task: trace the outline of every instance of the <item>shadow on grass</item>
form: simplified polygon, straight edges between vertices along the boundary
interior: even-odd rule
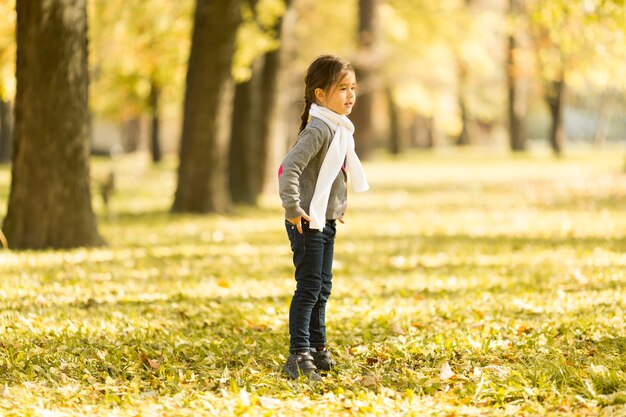
[[[128,223],[135,223],[150,222],[160,220],[166,223],[170,221],[196,219],[204,221],[216,218],[238,219],[256,217],[269,217],[278,214],[277,221],[281,222],[280,211],[276,208],[264,206],[255,207],[253,206],[235,205],[229,211],[222,213],[195,213],[175,212],[170,209],[162,210],[155,210],[139,212],[135,211],[118,211],[107,213],[100,213],[99,219],[103,224],[119,222]]]
[[[498,255],[514,253],[529,250],[548,253],[555,252],[562,249],[571,249],[579,251],[578,254],[590,253],[599,248],[619,253],[623,253],[626,246],[626,235],[619,238],[611,238],[587,236],[582,237],[570,236],[551,236],[547,237],[529,236],[513,236],[502,234],[487,236],[477,236],[465,234],[430,234],[412,233],[410,231],[404,234],[368,236],[362,233],[356,233],[349,237],[359,249],[376,251],[383,247],[388,251],[395,249],[402,253],[428,254],[437,253],[447,254],[454,263],[454,254],[465,255],[459,258],[465,262],[470,255]],[[341,252],[341,244],[337,243],[336,251]]]

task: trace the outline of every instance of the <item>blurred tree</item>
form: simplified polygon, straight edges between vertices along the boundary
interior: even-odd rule
[[[91,207],[88,155],[89,125],[88,101],[87,18],[86,0],[52,0],[45,2],[18,0],[16,4],[17,18],[17,58],[16,71],[17,81],[15,119],[15,143],[11,186],[7,213],[3,228],[10,245],[15,248],[61,248],[96,245],[104,243],[97,231],[96,220]]]
[[[454,143],[465,144],[489,140],[489,133],[482,127],[492,125],[500,116],[503,89],[499,88],[502,77],[495,64],[501,61],[501,45],[496,35],[500,29],[502,18],[500,1],[490,0],[443,0],[439,2],[431,2],[423,0],[389,0],[380,6],[382,21],[384,66],[381,72],[393,89],[399,116],[400,128],[390,129],[415,137],[404,143],[418,143],[422,146],[434,146],[442,142],[443,131],[449,135]]]
[[[392,153],[401,152],[406,144],[428,147],[436,146],[438,136],[435,119],[439,117],[436,107],[437,97],[446,86],[453,81],[454,75],[447,71],[449,61],[440,53],[446,49],[445,42],[450,25],[443,25],[438,21],[448,4],[416,0],[391,0],[380,5],[381,19],[381,51],[385,64],[381,72],[387,86],[386,99],[389,117],[389,125],[390,149]],[[435,66],[440,68],[436,71],[431,70]]]
[[[554,152],[558,155],[562,152],[565,141],[565,134],[563,122],[563,115],[566,91],[568,83],[592,71],[600,58],[604,66],[610,67],[615,60],[622,61],[618,66],[623,66],[624,46],[623,34],[624,20],[624,6],[622,0],[572,2],[564,0],[529,0],[525,2],[530,22],[530,32],[533,38],[539,75],[542,81],[544,98],[549,110],[551,121],[549,139]],[[621,32],[621,40],[615,38],[615,34]],[[623,80],[613,79],[613,82],[621,84]]]
[[[6,163],[10,161],[12,150],[12,110],[11,101],[14,95],[15,43],[15,23],[16,18],[15,9],[15,1],[11,0],[0,3],[0,16],[5,16],[6,19],[0,19],[0,163]]]
[[[456,78],[456,86],[455,90],[459,124],[455,138],[455,143],[460,145],[492,143],[491,127],[501,120],[504,101],[504,78],[501,72],[502,52],[501,35],[503,28],[504,4],[498,0],[459,0],[455,8],[447,12],[450,29],[439,29],[452,51]]]
[[[182,135],[178,173],[178,181],[173,208],[174,212],[219,212],[228,210],[232,204],[228,189],[228,141],[232,111],[233,95],[233,85],[231,77],[231,68],[237,28],[241,19],[240,4],[239,0],[197,0],[191,48],[187,73]]]
[[[601,8],[592,11],[590,4],[588,12],[595,11],[596,13],[588,15],[587,19],[598,20],[603,24],[587,25],[585,35],[594,39],[593,45],[589,45],[593,52],[594,58],[593,63],[586,68],[581,77],[572,79],[573,88],[577,88],[584,95],[590,87],[598,90],[601,99],[594,106],[597,110],[597,122],[594,137],[594,145],[599,146],[604,144],[609,132],[613,114],[619,102],[626,99],[626,41],[626,7],[623,0],[607,0],[601,4]]]
[[[527,137],[526,128],[526,115],[527,113],[525,91],[521,86],[523,71],[520,61],[520,57],[521,49],[518,45],[519,30],[521,15],[520,0],[509,0],[508,18],[510,23],[508,29],[507,38],[507,55],[506,70],[508,97],[508,123],[509,143],[512,151],[524,151],[526,148]]]
[[[277,116],[274,111],[277,101],[277,81],[279,70],[280,48],[280,38],[282,31],[282,16],[285,12],[285,8],[290,6],[291,0],[285,3],[281,0],[254,0],[243,4],[243,21],[239,28],[237,40],[237,51],[235,55],[235,70],[240,82],[236,85],[229,157],[229,178],[231,195],[234,202],[254,205],[263,190],[267,176],[271,141],[270,134],[272,119]]]
[[[93,107],[96,114],[119,121],[124,127],[128,152],[137,148],[139,119],[146,114],[150,119],[150,149],[153,161],[158,162],[161,158],[161,145],[160,130],[162,113],[173,105],[179,106],[182,99],[182,94],[191,27],[192,1],[146,0],[139,2],[129,2],[121,0],[89,0],[91,13],[90,46],[93,52],[91,62],[93,78]]]
[[[467,59],[464,54],[468,47],[464,41],[465,36],[458,40],[456,36],[450,43],[454,55],[457,77],[457,100],[460,117],[460,131],[456,138],[455,143],[458,145],[470,145],[472,142],[469,126],[471,117],[468,102],[468,97],[470,85],[470,76]],[[472,19],[471,21],[472,14],[471,7],[474,0],[462,0],[460,13],[457,11],[458,16],[456,25],[462,33],[468,33],[471,31]]]
[[[149,104],[151,115],[151,124],[150,147],[153,162],[157,163],[161,161],[162,157],[160,138],[160,111],[161,85],[153,76],[150,82]]]
[[[373,147],[374,134],[372,121],[374,106],[375,93],[378,88],[376,77],[376,72],[380,65],[377,48],[379,35],[379,23],[377,6],[379,0],[358,0],[358,53],[353,62],[359,87],[357,94],[357,103],[350,117],[355,125],[356,151],[362,159],[367,159]]]
[[[400,131],[399,110],[397,103],[394,96],[393,89],[388,84],[385,89],[385,95],[387,104],[389,119],[389,150],[392,155],[400,155],[404,149],[404,143],[403,136]]]

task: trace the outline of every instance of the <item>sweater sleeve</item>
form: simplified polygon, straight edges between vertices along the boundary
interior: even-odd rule
[[[293,218],[301,216],[306,213],[300,206],[299,180],[300,176],[312,158],[322,149],[323,143],[323,133],[317,128],[308,126],[300,135],[296,143],[282,162],[281,166],[282,170],[279,176],[279,194],[282,201],[282,206],[285,210],[285,219]]]

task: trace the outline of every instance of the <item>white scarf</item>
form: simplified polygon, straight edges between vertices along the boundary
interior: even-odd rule
[[[357,193],[367,191],[369,187],[364,170],[358,157],[355,152],[355,145],[353,134],[355,129],[353,124],[346,116],[340,115],[325,107],[319,106],[313,103],[309,111],[310,116],[319,118],[329,126],[334,135],[320,169],[310,207],[309,215],[311,219],[310,228],[323,231],[326,221],[325,217],[331,188],[345,160],[350,176],[353,191]]]

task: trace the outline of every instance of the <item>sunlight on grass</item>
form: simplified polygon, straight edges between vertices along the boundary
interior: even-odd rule
[[[141,415],[455,415],[615,415],[626,402],[626,331],[623,318],[626,307],[626,181],[622,172],[623,152],[574,152],[559,160],[543,155],[509,156],[504,154],[454,151],[410,154],[397,159],[382,156],[365,164],[373,190],[351,197],[345,224],[338,227],[333,293],[327,314],[330,345],[342,369],[325,377],[324,385],[288,380],[279,372],[288,352],[287,312],[294,287],[292,265],[277,195],[268,195],[259,209],[239,207],[230,215],[173,215],[168,213],[175,187],[175,162],[171,160],[156,168],[142,155],[93,160],[94,185],[111,170],[115,170],[117,189],[107,210],[94,192],[94,207],[108,247],[65,251],[0,252],[0,383],[0,410],[7,416],[52,415],[136,416]],[[5,211],[9,184],[8,168],[0,169],[0,210]]]

